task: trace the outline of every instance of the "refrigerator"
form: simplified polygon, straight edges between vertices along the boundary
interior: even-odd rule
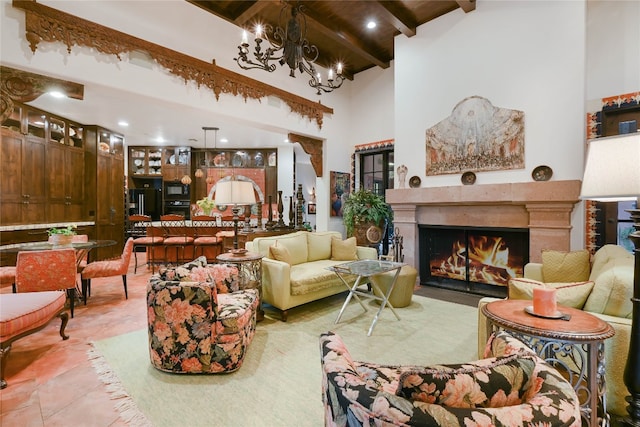
[[[160,220],[160,216],[162,213],[162,197],[160,189],[152,188],[144,188],[140,189],[129,189],[129,215],[136,214],[149,215],[152,220],[156,221]]]

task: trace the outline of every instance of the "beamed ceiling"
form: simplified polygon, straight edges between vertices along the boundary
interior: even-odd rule
[[[318,65],[328,68],[339,61],[344,64],[346,77],[351,77],[355,74],[373,67],[388,68],[394,57],[394,37],[400,34],[410,37],[416,34],[416,28],[421,25],[458,8],[466,12],[474,10],[476,6],[475,0],[382,1],[372,0],[351,1],[347,0],[317,1],[238,0],[234,1],[216,0],[186,0],[204,10],[252,32],[257,23],[285,26],[290,12],[283,14],[284,23],[279,24],[283,4],[295,5],[301,2],[307,21],[307,39],[319,49]],[[373,20],[378,24],[374,30],[367,29],[366,25],[369,20]]]

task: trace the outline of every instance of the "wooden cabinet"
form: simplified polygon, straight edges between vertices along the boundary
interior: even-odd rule
[[[158,178],[162,176],[162,148],[156,147],[133,146],[129,148],[128,169],[130,177],[134,178],[138,177],[143,178]]]
[[[95,238],[100,239],[115,240],[117,245],[95,249],[95,259],[103,259],[116,257],[121,254],[124,244],[124,228],[125,220],[124,205],[125,201],[124,170],[124,136],[97,126],[87,126],[85,132],[86,157],[85,162],[85,186],[96,189],[95,194],[87,194],[87,201],[90,213],[95,223]]]
[[[190,147],[165,147],[162,162],[162,175],[163,181],[180,181],[183,176],[190,175],[191,155],[191,151]]]
[[[2,127],[0,135],[0,164],[2,171],[0,175],[0,225],[7,225],[44,222],[45,218],[45,204],[47,200],[45,173],[45,154],[46,145],[44,139],[25,136],[18,132],[7,127]]]
[[[47,210],[47,222],[53,222],[81,221],[84,217],[84,151],[80,148],[73,147],[60,144],[52,144],[47,147],[46,160],[46,177],[48,197]]]

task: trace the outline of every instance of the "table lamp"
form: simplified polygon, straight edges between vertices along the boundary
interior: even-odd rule
[[[640,196],[640,132],[612,137],[600,138],[589,141],[588,151],[580,198],[599,201],[612,201],[637,200]],[[634,221],[634,232],[628,236],[635,246],[634,255],[634,268],[632,322],[629,350],[623,378],[630,395],[626,399],[629,404],[627,408],[628,417],[623,420],[624,425],[635,426],[640,426],[640,210],[636,204],[636,209],[627,210]]]
[[[215,202],[218,205],[233,205],[232,209],[234,226],[234,249],[238,249],[238,226],[239,216],[243,209],[242,206],[256,204],[255,194],[252,183],[247,181],[239,181],[232,179],[227,181],[221,181],[216,185]]]

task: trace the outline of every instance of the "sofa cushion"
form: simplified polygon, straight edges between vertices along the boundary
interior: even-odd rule
[[[347,261],[358,260],[356,239],[355,237],[351,237],[345,240],[336,237],[332,237],[331,244],[331,260],[340,261]]]
[[[605,270],[605,266],[612,260],[621,259],[633,260],[633,254],[628,251],[623,247],[618,245],[609,244],[602,247],[594,254],[591,268],[591,272],[589,280],[595,281],[598,276]]]
[[[320,260],[292,266],[290,270],[290,295],[303,295],[320,290],[337,286],[344,286],[341,281],[335,273],[326,268],[340,263],[340,261],[323,260]],[[356,276],[349,276],[346,280],[353,280]]]
[[[326,260],[331,258],[331,248],[332,237],[336,236],[337,233],[333,232],[325,232],[321,233],[310,233],[307,235],[308,251],[308,261]]]
[[[633,306],[631,299],[633,295],[634,265],[633,255],[629,258],[625,257],[613,258],[607,263],[602,266],[601,273],[595,277],[594,281],[595,285],[583,308],[586,311],[624,318],[631,318]]]
[[[280,261],[284,262],[290,265],[292,264],[292,260],[291,255],[287,248],[284,246],[278,246],[277,241],[276,244],[269,247],[269,258]]]
[[[567,283],[543,283],[535,280],[522,278],[511,278],[508,284],[508,299],[533,300],[533,289],[536,287],[553,288],[557,290],[556,299],[558,305],[580,309],[582,309],[594,286],[594,282],[590,281]]]
[[[457,408],[494,408],[517,405],[526,401],[537,393],[542,385],[542,381],[538,381],[535,372],[536,360],[534,355],[521,353],[511,355],[480,360],[473,363],[454,365],[443,365],[403,372],[399,377],[397,395],[410,400]]]
[[[571,282],[585,281],[589,279],[590,267],[590,255],[588,251],[584,250],[568,252],[549,250],[542,250],[542,270],[543,278],[546,283]]]

